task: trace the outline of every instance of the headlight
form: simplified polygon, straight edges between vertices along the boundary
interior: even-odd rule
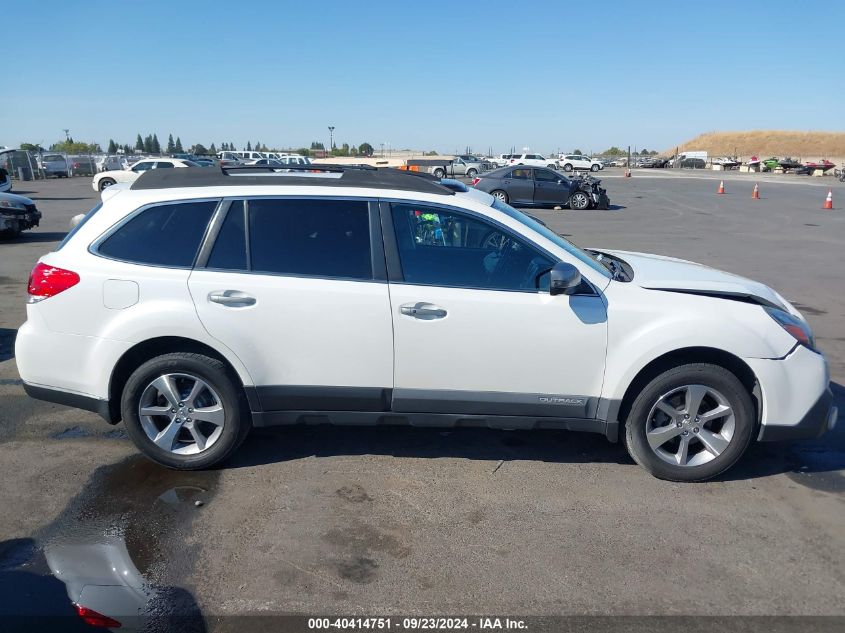
[[[12,209],[25,211],[26,209],[25,204],[19,202],[7,200],[0,200],[0,208]]]
[[[815,345],[812,333],[808,325],[798,318],[783,310],[769,307],[764,307],[764,309],[777,323],[800,343],[809,349],[816,351]]]

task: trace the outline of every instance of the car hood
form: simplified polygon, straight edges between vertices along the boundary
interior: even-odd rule
[[[0,200],[6,200],[10,202],[19,203],[17,204],[33,205],[34,203],[32,200],[24,196],[19,195],[10,193],[0,193]]]
[[[720,297],[756,300],[760,304],[779,308],[794,314],[798,314],[781,295],[771,288],[759,282],[693,262],[675,258],[650,254],[625,251],[603,251],[622,259],[632,267],[634,272],[633,283],[643,288],[700,294]]]

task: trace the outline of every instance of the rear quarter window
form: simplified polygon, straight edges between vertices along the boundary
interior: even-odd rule
[[[146,208],[117,228],[96,247],[96,252],[103,256],[127,262],[157,266],[188,268],[192,266],[209,221],[217,205],[217,200],[162,204]]]

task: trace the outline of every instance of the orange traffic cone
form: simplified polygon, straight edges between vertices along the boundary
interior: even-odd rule
[[[755,183],[755,185],[752,194],[752,199],[760,199],[759,189],[758,184]]]
[[[724,182],[720,180],[720,184],[717,193],[720,194],[725,194]]]
[[[829,191],[822,209],[828,210],[833,210],[832,190],[829,189]]]

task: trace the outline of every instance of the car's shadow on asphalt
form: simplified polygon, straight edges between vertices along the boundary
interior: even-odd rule
[[[0,362],[10,359],[14,357],[14,345],[17,332],[17,329],[4,328],[0,328]]]
[[[815,439],[792,442],[755,443],[735,467],[718,478],[722,481],[744,480],[785,473],[794,481],[815,489],[831,492],[845,492],[845,477],[839,471],[845,470],[845,424],[840,420],[834,429]],[[838,408],[841,416],[845,410],[845,386],[831,381],[830,385],[834,395],[834,403]]]
[[[447,457],[490,461],[493,469],[499,461],[537,461],[563,463],[609,463],[636,466],[621,443],[610,443],[602,435],[561,431],[507,431],[478,428],[439,429],[395,426],[369,427],[350,427],[319,425],[263,428],[255,429],[242,447],[224,468],[248,467],[310,457],[346,455],[387,455],[396,457],[437,458]],[[832,492],[845,491],[845,479],[839,471],[845,469],[845,425],[839,425],[819,439],[787,443],[754,443],[737,465],[715,480],[725,482],[747,480],[786,473],[793,481],[812,488]],[[839,411],[845,410],[845,387],[836,383],[831,384]]]

